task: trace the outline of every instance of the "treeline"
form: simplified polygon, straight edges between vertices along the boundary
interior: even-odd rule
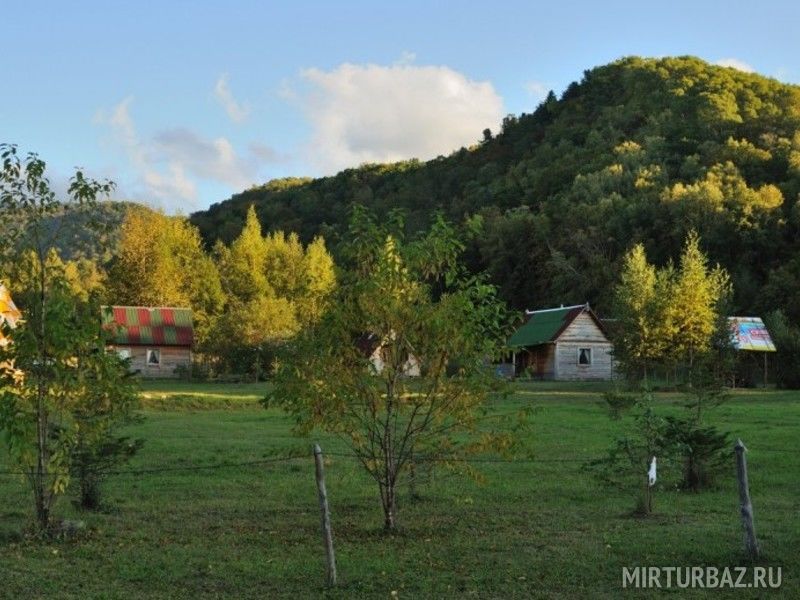
[[[109,303],[192,305],[203,354],[219,357],[207,365],[223,373],[238,364],[258,373],[269,365],[270,348],[301,328],[319,312],[316,299],[329,275],[314,271],[315,256],[340,261],[349,236],[347,226],[354,205],[362,205],[383,220],[400,210],[407,234],[424,231],[439,213],[460,228],[467,246],[462,258],[471,273],[486,272],[512,309],[535,308],[589,302],[601,315],[615,316],[615,289],[629,249],[639,244],[655,269],[663,269],[680,255],[687,235],[696,231],[710,264],[718,264],[728,273],[733,291],[725,307],[729,314],[769,315],[787,341],[800,338],[800,88],[754,74],[711,65],[692,57],[645,59],[633,57],[588,71],[558,99],[551,93],[532,113],[506,117],[497,136],[487,132],[475,146],[426,162],[413,160],[389,165],[364,165],[323,179],[288,178],[252,188],[185,220],[157,216],[134,206],[122,227],[120,206],[108,208],[98,217],[108,225],[103,238],[70,240],[60,253],[81,286],[107,289]],[[241,352],[213,345],[232,339],[249,340]]]
[[[204,249],[198,229],[182,217],[174,217],[137,205],[128,205],[114,236],[114,243],[106,255],[91,251],[67,253],[51,248],[46,259],[49,267],[62,273],[75,298],[117,305],[190,307],[193,312],[197,361],[194,376],[246,375],[257,378],[269,371],[276,348],[321,316],[326,298],[335,287],[334,263],[321,236],[304,246],[295,233],[273,232],[264,236],[254,210],[248,213],[245,228],[228,246],[219,241],[210,251]],[[0,277],[22,301],[20,309],[25,310],[25,290],[34,289],[39,270],[37,258],[32,251],[0,267]]]
[[[255,205],[260,221],[272,230],[296,231],[305,242],[322,233],[335,253],[346,232],[348,209],[355,201],[383,215],[402,208],[409,231],[424,229],[437,209],[456,223],[467,222],[477,231],[465,255],[473,272],[487,270],[505,300],[518,309],[589,301],[602,313],[609,314],[613,306],[613,291],[626,250],[640,242],[655,265],[663,266],[679,254],[688,232],[697,231],[712,263],[718,263],[729,272],[735,291],[730,305],[734,312],[763,314],[780,308],[793,323],[800,321],[800,212],[796,206],[800,187],[800,88],[758,75],[710,65],[693,57],[647,59],[632,57],[587,71],[558,98],[551,93],[532,113],[506,117],[498,135],[488,134],[474,146],[424,163],[415,160],[389,165],[364,165],[327,178],[278,180],[248,190],[191,217],[209,248],[218,238],[228,243],[240,233],[249,205]]]

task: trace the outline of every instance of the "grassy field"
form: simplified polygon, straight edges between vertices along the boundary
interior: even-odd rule
[[[265,460],[277,454],[304,453],[305,457],[277,462],[208,469],[119,474],[108,480],[108,509],[98,514],[79,514],[65,498],[57,509],[61,516],[86,520],[87,528],[76,540],[39,542],[24,535],[30,520],[28,492],[20,479],[0,475],[0,597],[121,598],[285,597],[376,598],[438,598],[619,597],[622,566],[742,565],[740,525],[733,467],[714,490],[695,495],[675,490],[676,473],[662,469],[652,518],[631,517],[633,498],[630,492],[604,487],[581,471],[581,460],[602,454],[621,425],[608,419],[601,405],[602,385],[519,384],[507,406],[535,405],[530,442],[534,461],[482,465],[483,484],[446,473],[435,473],[419,485],[421,499],[412,503],[403,487],[399,534],[385,537],[376,489],[350,457],[334,456],[326,466],[341,586],[334,590],[324,589],[324,559],[309,439],[293,437],[289,418],[276,410],[262,410],[256,402],[265,392],[264,385],[149,383],[143,390],[146,420],[130,432],[147,440],[144,448],[128,468],[149,469]],[[756,524],[764,555],[760,564],[783,567],[783,586],[771,596],[800,597],[800,526],[797,519],[800,495],[800,462],[796,454],[800,420],[800,393],[742,390],[716,412],[714,421],[747,443]],[[705,594],[764,598],[766,591],[736,590]],[[661,395],[658,400],[668,411],[678,411],[679,395]],[[325,451],[344,450],[331,439],[317,437]],[[681,596],[704,596],[704,590],[681,590]],[[656,596],[658,591],[638,592],[637,596]]]

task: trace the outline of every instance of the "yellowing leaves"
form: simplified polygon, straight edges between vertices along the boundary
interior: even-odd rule
[[[648,262],[642,244],[635,245],[625,257],[619,284],[616,289],[616,302],[621,331],[616,348],[618,356],[626,366],[634,370],[643,368],[651,361],[675,361],[688,358],[690,362],[693,356],[708,349],[716,326],[720,301],[731,292],[728,274],[719,267],[710,268],[707,259],[699,247],[699,237],[692,231],[686,240],[678,269],[671,266],[658,270]]]
[[[766,184],[756,188],[749,187],[734,164],[729,161],[722,164],[717,164],[707,171],[704,178],[689,184],[677,183],[662,192],[662,202],[682,205],[691,214],[701,210],[720,213],[728,210],[738,217],[739,226],[749,227],[758,215],[780,208],[784,201],[780,188],[771,184]]]

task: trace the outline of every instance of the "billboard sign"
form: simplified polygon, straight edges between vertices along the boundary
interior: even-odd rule
[[[729,317],[728,321],[731,333],[731,338],[734,348],[738,350],[769,352],[775,352],[776,348],[772,340],[768,331],[761,318],[755,317]]]

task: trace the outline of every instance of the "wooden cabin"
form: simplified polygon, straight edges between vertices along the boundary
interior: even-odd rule
[[[382,373],[386,363],[386,344],[381,342],[378,336],[374,334],[364,334],[357,342],[357,346],[366,357],[368,357],[372,368],[376,374]],[[403,375],[410,377],[419,377],[421,373],[420,364],[416,356],[409,352],[403,366]]]
[[[611,380],[614,374],[613,347],[606,333],[604,325],[587,304],[525,312],[525,321],[508,341],[513,351],[514,376],[529,376],[535,379],[550,380]]]
[[[21,319],[21,314],[14,303],[7,288],[2,284],[0,284],[0,326],[6,326],[10,329],[14,328],[18,320]],[[0,327],[0,347],[5,347],[10,341],[4,335],[2,327]]]
[[[103,327],[109,331],[111,337],[110,347],[122,357],[130,360],[131,369],[143,377],[154,378],[178,378],[182,369],[186,372],[191,368],[193,336],[192,314],[190,308],[157,307],[104,306],[102,310]]]

